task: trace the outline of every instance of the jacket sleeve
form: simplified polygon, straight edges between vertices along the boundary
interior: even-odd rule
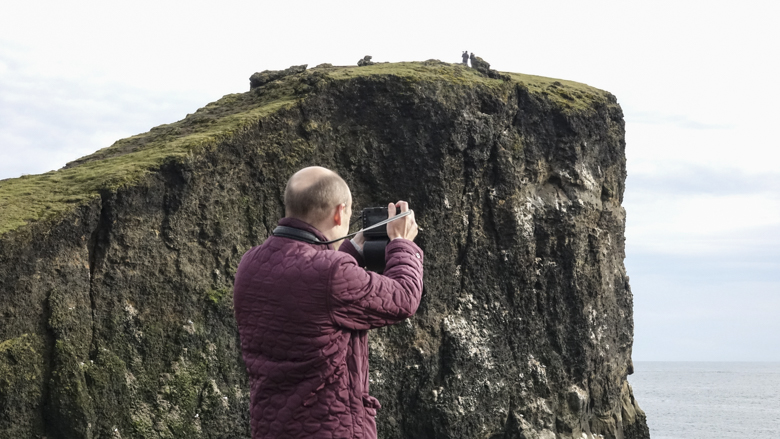
[[[349,254],[354,257],[357,262],[359,266],[365,266],[365,260],[363,255],[358,251],[350,240],[344,240],[340,246],[338,250],[340,252],[344,252]]]
[[[423,251],[412,242],[404,239],[397,239],[388,244],[386,251],[386,268],[383,275],[367,271],[358,265],[356,259],[349,257],[342,257],[335,261],[331,272],[328,305],[332,321],[335,325],[354,330],[363,330],[390,325],[409,317],[415,313],[419,305],[423,288]]]

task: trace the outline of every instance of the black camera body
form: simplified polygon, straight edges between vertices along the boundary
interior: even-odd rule
[[[367,269],[382,274],[386,266],[385,253],[386,247],[390,240],[387,231],[387,224],[363,232],[365,240],[363,247],[363,254]],[[362,214],[362,228],[364,229],[380,222],[388,218],[388,210],[386,206],[384,207],[371,207],[363,209]]]

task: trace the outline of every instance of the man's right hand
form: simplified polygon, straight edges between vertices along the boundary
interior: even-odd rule
[[[418,233],[418,227],[414,217],[413,211],[411,214],[403,218],[391,222],[387,224],[387,231],[388,235],[391,240],[401,238],[413,241]],[[396,207],[399,207],[401,213],[409,211],[408,203],[404,201],[399,201],[396,203],[388,203],[388,217],[390,218],[396,215]]]

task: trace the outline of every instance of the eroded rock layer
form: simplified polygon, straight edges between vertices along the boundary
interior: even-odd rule
[[[232,307],[232,280],[244,251],[263,242],[283,214],[282,195],[286,179],[300,167],[316,164],[337,170],[352,187],[355,210],[401,199],[409,200],[423,229],[417,241],[426,252],[425,291],[418,314],[404,323],[372,332],[370,339],[371,390],[383,404],[377,418],[381,438],[649,438],[648,428],[625,377],[632,372],[632,297],[623,262],[625,212],[621,205],[626,173],[623,115],[613,95],[579,84],[511,74],[508,79],[488,79],[460,66],[431,63],[412,65],[412,74],[392,71],[393,65],[360,67],[361,75],[329,67],[291,75],[221,101],[224,107],[288,89],[290,102],[195,152],[166,161],[131,182],[110,188],[54,218],[14,228],[0,238],[0,437],[97,438],[248,437],[248,383],[241,357]],[[128,154],[128,145],[104,156]],[[91,165],[86,158],[67,172]]]

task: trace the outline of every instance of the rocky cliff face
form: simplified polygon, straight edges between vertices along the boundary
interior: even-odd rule
[[[370,334],[371,389],[383,404],[377,418],[381,438],[649,438],[648,428],[625,377],[632,372],[632,297],[623,263],[625,212],[621,206],[625,176],[623,115],[613,95],[581,84],[516,74],[492,80],[471,69],[432,61],[353,68],[324,67],[277,78],[246,93],[227,96],[180,121],[122,141],[53,173],[0,182],[0,437],[97,438],[194,438],[248,437],[248,387],[232,311],[232,280],[243,252],[263,242],[283,214],[282,194],[287,177],[303,166],[317,164],[337,170],[352,187],[356,210],[400,199],[409,200],[423,229],[417,241],[426,252],[425,291],[416,317]]]

